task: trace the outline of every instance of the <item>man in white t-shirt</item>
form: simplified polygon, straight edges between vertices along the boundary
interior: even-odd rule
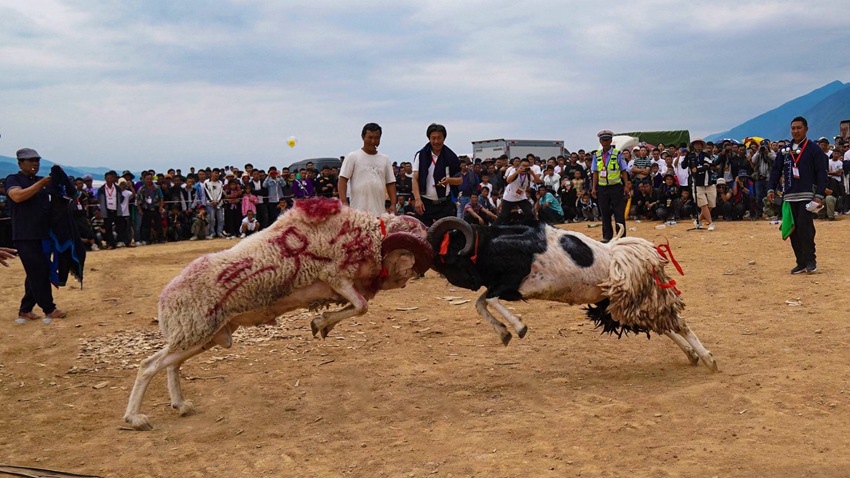
[[[339,196],[343,203],[357,209],[373,213],[376,217],[386,213],[386,199],[388,194],[391,205],[396,203],[396,185],[391,162],[388,156],[378,152],[377,148],[380,144],[382,129],[377,123],[368,123],[363,128],[361,134],[363,141],[362,148],[350,153],[345,157],[339,174],[338,187]]]
[[[524,221],[533,219],[534,214],[531,202],[529,200],[528,192],[532,183],[540,181],[539,177],[531,168],[528,159],[523,159],[520,164],[506,179],[507,185],[503,194],[500,213],[494,224],[500,224],[509,221],[513,209],[517,207],[521,209]]]

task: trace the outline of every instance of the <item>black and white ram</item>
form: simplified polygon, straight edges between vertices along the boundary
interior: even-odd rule
[[[642,238],[618,236],[608,243],[601,243],[582,234],[535,223],[523,225],[475,226],[456,218],[443,218],[429,228],[428,239],[435,251],[439,252],[432,265],[433,269],[444,275],[451,284],[471,290],[486,289],[475,302],[476,309],[494,328],[506,346],[513,336],[488,309],[489,305],[510,323],[521,339],[528,328],[502,304],[500,300],[542,299],[572,304],[588,304],[588,317],[606,332],[621,335],[625,332],[663,334],[673,340],[686,354],[693,365],[699,364],[700,358],[708,368],[717,372],[717,365],[710,351],[706,349],[679,314],[684,308],[683,301],[663,269],[669,262],[653,244]]]

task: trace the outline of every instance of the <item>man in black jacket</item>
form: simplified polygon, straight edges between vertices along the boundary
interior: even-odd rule
[[[791,270],[791,274],[810,273],[816,272],[817,268],[815,249],[815,230],[812,213],[807,208],[807,203],[812,202],[822,205],[827,181],[827,157],[818,146],[806,138],[808,128],[806,119],[798,116],[791,121],[792,145],[781,150],[776,157],[769,181],[768,199],[771,203],[774,199],[774,192],[779,183],[780,177],[784,178],[784,203],[789,205],[794,228],[790,235],[792,245],[796,258],[797,265]],[[783,227],[788,219],[783,213]]]

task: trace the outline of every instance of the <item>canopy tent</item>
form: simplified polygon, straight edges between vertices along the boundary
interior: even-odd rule
[[[690,144],[690,134],[688,130],[672,130],[670,131],[659,131],[637,132],[631,132],[617,133],[616,136],[625,136],[636,137],[640,143],[649,143],[653,145],[663,144],[666,146],[673,145],[677,147],[681,144]]]

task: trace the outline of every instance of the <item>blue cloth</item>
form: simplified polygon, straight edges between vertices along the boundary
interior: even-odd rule
[[[76,191],[65,172],[57,165],[53,165],[50,175],[53,181],[48,189],[51,197],[49,219],[49,238],[43,242],[45,251],[50,261],[50,282],[57,287],[66,285],[68,274],[73,275],[80,283],[82,289],[84,267],[86,256],[86,251],[81,239],[74,217]]]
[[[450,177],[456,176],[460,171],[460,163],[456,154],[448,147],[444,145],[438,157],[434,166],[433,177],[436,184],[446,176],[446,168],[448,168]],[[432,156],[432,149],[429,142],[417,153],[419,156],[419,172],[418,181],[420,193],[425,193],[427,186],[427,179],[428,171],[431,166]],[[437,185],[436,188],[438,198],[444,198],[448,196],[445,187]]]
[[[542,205],[548,202],[549,203],[549,207],[556,211],[559,215],[563,216],[563,210],[561,205],[559,201],[555,197],[551,192],[547,192],[544,197],[538,200],[539,204]]]

